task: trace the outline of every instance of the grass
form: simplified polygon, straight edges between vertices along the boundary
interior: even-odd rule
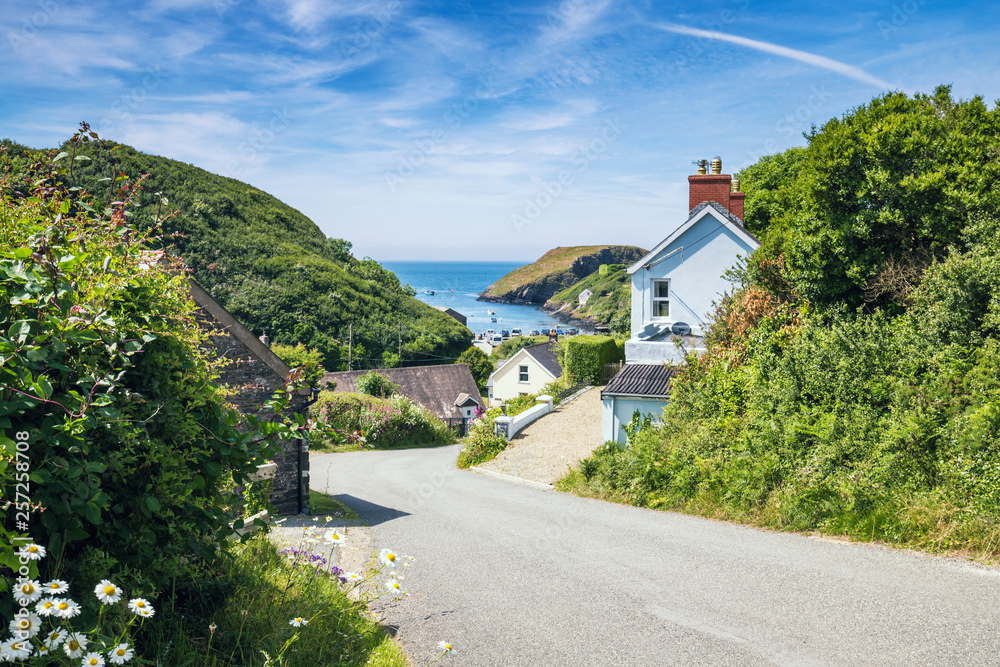
[[[569,272],[577,259],[584,256],[595,254],[605,249],[619,249],[621,254],[637,259],[646,253],[643,249],[633,246],[597,245],[589,246],[560,247],[549,251],[533,263],[518,268],[502,277],[487,290],[487,296],[498,297],[518,289],[527,284],[537,282],[549,277]],[[567,285],[577,281],[572,278]],[[624,260],[620,263],[630,263]]]
[[[354,510],[330,496],[314,490],[310,488],[309,493],[309,502],[310,514],[315,515],[329,515],[337,518],[351,520],[357,519],[357,515]]]
[[[293,566],[266,536],[256,536],[221,557],[209,575],[179,586],[171,600],[161,602],[155,623],[148,623],[138,646],[142,655],[158,658],[156,665],[231,667],[237,665],[310,666],[352,666],[403,667],[410,664],[401,648],[371,617],[363,602],[350,599],[337,580],[325,574],[316,574],[312,566]],[[310,621],[306,627],[293,628],[288,620],[300,616]]]
[[[596,322],[608,324],[623,312],[629,312],[631,307],[631,278],[624,269],[601,277],[597,271],[555,295],[546,303],[545,310],[556,310],[568,303],[572,309],[571,316],[581,319],[589,319]],[[578,306],[578,297],[585,289],[590,289],[593,293],[585,306]]]

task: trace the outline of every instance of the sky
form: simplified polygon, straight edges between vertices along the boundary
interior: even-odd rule
[[[0,0],[0,135],[37,149],[55,147],[86,121],[103,137],[239,179],[276,196],[310,217],[327,236],[351,240],[355,256],[389,260],[533,260],[554,246],[626,243],[651,249],[687,216],[687,180],[696,160],[722,156],[724,173],[732,173],[764,156],[804,143],[803,133],[888,91],[927,92],[949,83],[956,98],[982,97],[992,109],[1000,95],[1000,3],[923,0],[786,2],[714,0],[693,3],[610,0],[420,2],[408,0],[138,0],[126,3],[97,0]]]

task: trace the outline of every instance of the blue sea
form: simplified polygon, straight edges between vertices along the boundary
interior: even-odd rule
[[[478,294],[507,273],[530,262],[438,262],[416,261],[391,261],[381,263],[386,268],[394,272],[403,284],[409,284],[417,291],[416,298],[433,306],[443,306],[451,308],[468,318],[467,326],[475,333],[482,333],[489,329],[500,331],[521,328],[525,334],[534,329],[542,331],[554,328],[561,324],[534,306],[499,304],[477,301]],[[488,310],[496,311],[497,323],[491,322]],[[428,290],[434,290],[434,295],[424,294]]]

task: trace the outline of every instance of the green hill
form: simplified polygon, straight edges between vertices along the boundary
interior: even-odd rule
[[[140,196],[135,222],[141,227],[148,226],[158,213],[161,192],[175,214],[163,224],[165,233],[176,233],[173,253],[180,255],[192,270],[194,278],[223,305],[257,334],[265,330],[275,343],[292,344],[300,342],[323,353],[326,370],[346,368],[350,329],[353,325],[355,368],[440,361],[441,357],[457,357],[469,344],[471,332],[452,318],[413,298],[413,291],[372,259],[358,260],[350,255],[351,244],[341,239],[327,239],[317,225],[299,211],[253,186],[168,158],[144,154],[128,146],[104,142],[110,153],[93,142],[84,145],[81,153],[91,160],[74,162],[74,180],[104,207],[112,190],[111,173],[133,177],[149,173]],[[5,140],[5,160],[10,181],[15,184],[34,151]],[[67,143],[60,150],[70,151]]]
[[[505,303],[542,304],[559,292],[572,286],[582,279],[598,270],[601,264],[630,264],[644,255],[647,251],[633,246],[591,246],[560,247],[549,251],[533,263],[518,268],[504,276],[480,295],[480,300]]]
[[[546,302],[542,310],[558,317],[585,321],[594,324],[611,325],[617,318],[624,317],[626,322],[630,316],[631,300],[631,280],[624,266],[619,265],[607,265],[566,289],[558,293]],[[585,305],[579,306],[579,295],[589,289],[592,294]]]

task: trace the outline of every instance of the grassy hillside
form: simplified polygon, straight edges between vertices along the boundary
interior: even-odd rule
[[[133,178],[149,172],[134,220],[141,226],[148,223],[161,205],[159,192],[176,214],[164,226],[165,233],[175,233],[173,251],[185,260],[197,281],[256,334],[265,330],[275,343],[292,344],[301,342],[322,352],[327,370],[345,368],[350,327],[353,323],[355,368],[440,361],[440,357],[457,357],[468,345],[471,333],[452,318],[412,298],[413,291],[373,260],[358,260],[350,255],[351,244],[341,239],[327,239],[317,225],[299,211],[251,185],[163,157],[143,154],[128,146],[106,142],[103,150],[93,141],[81,148],[88,160],[74,162],[73,180],[105,206],[114,184],[106,177],[119,173]],[[16,180],[31,157],[23,147],[7,141],[5,156],[11,178]]]
[[[610,325],[617,319],[623,317],[628,321],[631,305],[631,282],[630,277],[624,268],[607,272],[603,277],[598,270],[568,288],[558,293],[547,301],[543,310],[550,312],[559,311],[561,315],[589,321],[596,324]],[[592,295],[584,306],[578,306],[579,295],[588,289],[592,291]]]
[[[558,292],[570,287],[575,283],[597,270],[601,264],[629,264],[643,256],[647,251],[633,246],[602,245],[592,246],[559,247],[549,251],[533,263],[514,270],[489,287],[481,296],[483,300],[522,303],[543,303]]]

